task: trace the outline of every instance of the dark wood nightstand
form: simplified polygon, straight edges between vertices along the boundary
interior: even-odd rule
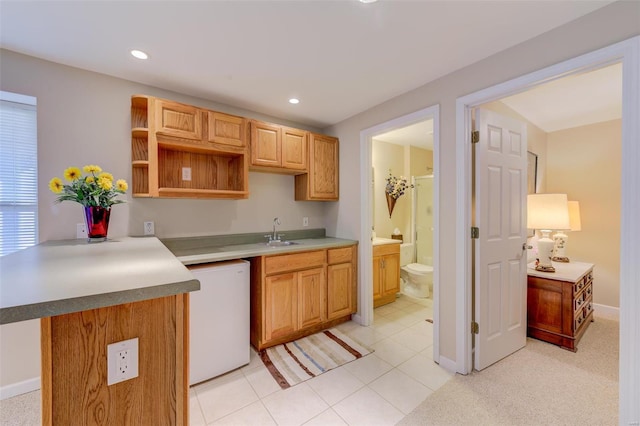
[[[528,322],[527,332],[528,336],[549,342],[560,346],[565,349],[575,352],[579,341],[593,319],[593,264],[579,262],[561,263],[554,261],[555,273],[540,272],[533,269],[533,264],[529,265],[527,271],[528,277],[527,314]]]

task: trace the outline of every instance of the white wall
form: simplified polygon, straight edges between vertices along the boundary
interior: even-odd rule
[[[456,204],[455,102],[457,98],[591,51],[595,50],[640,34],[640,2],[616,2],[581,18],[495,55],[386,102],[328,128],[328,132],[339,137],[341,142],[340,151],[341,158],[353,161],[341,161],[341,199],[337,205],[328,206],[329,224],[328,231],[359,239],[361,221],[358,215],[364,189],[360,188],[360,163],[356,161],[360,156],[360,131],[435,104],[440,104],[440,200],[436,203],[440,210],[440,264],[435,266],[440,270],[440,354],[450,360],[456,360],[456,319],[463,314],[456,312],[456,284],[459,267],[455,262],[457,250],[462,250],[456,244],[455,211],[461,207]],[[369,236],[362,236],[363,241]]]

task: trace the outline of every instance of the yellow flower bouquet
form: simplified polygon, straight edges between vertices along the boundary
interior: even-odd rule
[[[56,202],[73,201],[82,205],[84,209],[84,215],[87,231],[88,241],[104,241],[107,237],[111,206],[125,201],[114,198],[128,190],[128,183],[122,179],[117,180],[114,185],[112,173],[104,172],[98,165],[88,165],[83,167],[85,173],[84,177],[78,167],[69,167],[64,172],[65,179],[70,183],[65,185],[59,177],[52,178],[49,183],[49,187],[54,194],[59,194]]]
[[[65,185],[60,178],[56,177],[52,178],[48,185],[51,191],[59,195],[56,202],[69,201],[74,201],[84,206],[88,206],[108,208],[114,204],[125,202],[114,198],[117,196],[126,193],[128,186],[127,182],[122,179],[117,180],[114,185],[112,173],[103,172],[100,166],[94,165],[88,165],[83,167],[85,173],[84,177],[78,167],[69,167],[64,172],[64,178],[71,183]]]

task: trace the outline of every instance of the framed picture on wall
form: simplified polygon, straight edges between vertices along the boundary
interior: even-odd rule
[[[538,156],[534,153],[527,151],[527,194],[533,194],[537,192],[537,164]],[[527,229],[527,237],[532,237],[535,235],[535,231],[532,229]]]
[[[537,162],[538,156],[534,153],[527,151],[527,194],[533,194],[537,192]]]

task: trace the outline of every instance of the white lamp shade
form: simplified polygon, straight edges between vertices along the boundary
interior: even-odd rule
[[[570,222],[570,231],[581,231],[581,222],[579,205],[579,201],[568,201],[569,216]]]
[[[544,229],[549,230],[570,229],[570,225],[568,209],[567,194],[531,194],[527,196],[527,228],[532,229]]]

